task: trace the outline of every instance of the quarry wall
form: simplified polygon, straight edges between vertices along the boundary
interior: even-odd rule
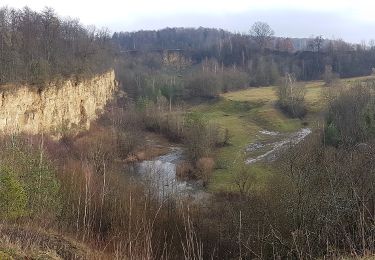
[[[114,71],[110,71],[87,80],[79,81],[71,79],[60,83],[53,83],[39,88],[31,87],[26,85],[0,89],[0,133],[5,134],[27,133],[31,134],[48,133],[54,135],[58,135],[62,132],[71,129],[88,129],[91,122],[97,118],[103,110],[108,101],[112,99],[117,88]]]

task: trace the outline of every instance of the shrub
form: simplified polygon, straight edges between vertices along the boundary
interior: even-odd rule
[[[189,77],[186,84],[185,89],[186,87],[188,97],[192,97],[213,98],[218,97],[222,89],[220,77],[220,74],[212,72],[197,72]]]
[[[51,217],[58,215],[60,211],[60,197],[59,190],[60,186],[57,178],[56,177],[56,172],[52,165],[47,162],[40,165],[38,161],[29,162],[30,166],[29,170],[22,176],[25,182],[25,189],[27,193],[28,197],[28,209],[30,210],[30,214],[36,216],[43,216],[44,219],[47,215],[51,215]]]
[[[185,180],[193,179],[195,177],[194,174],[194,169],[193,165],[189,162],[185,161],[182,161],[176,165],[176,174],[177,178]]]
[[[212,141],[209,135],[208,123],[201,114],[195,113],[190,113],[186,115],[184,125],[185,129],[184,134],[185,142],[187,150],[187,153],[190,159],[195,163],[199,158],[208,156],[213,146]]]
[[[26,212],[27,200],[27,196],[22,184],[15,174],[15,173],[8,169],[2,168],[0,171],[0,218],[8,219],[12,219],[23,216]]]
[[[244,88],[248,86],[250,81],[249,75],[245,72],[244,72],[237,70],[227,70],[222,73],[222,76],[223,92],[226,92],[234,90],[238,90]]]
[[[325,130],[325,142],[330,145],[337,146],[340,144],[340,134],[338,130],[334,124],[332,123],[328,125]]]
[[[365,142],[375,136],[375,99],[372,91],[369,87],[358,84],[357,86],[346,90],[342,90],[331,100],[326,118],[326,125],[325,134],[327,138],[327,143],[331,145],[338,145],[339,143],[346,146],[351,146],[361,142]]]
[[[282,84],[277,88],[278,104],[281,108],[283,110],[291,116],[294,117],[302,117],[305,115],[306,111],[304,100],[306,92],[305,86],[296,84],[296,80],[294,76],[290,74],[287,74],[284,81],[284,84]]]
[[[206,157],[202,157],[204,158],[201,158],[197,161],[196,166],[198,170],[198,176],[203,182],[203,186],[206,186],[208,183],[214,168],[215,164],[214,159],[212,158]]]
[[[332,67],[331,65],[326,65],[325,67],[325,71],[323,75],[323,79],[327,86],[333,83],[339,79],[339,75],[338,74],[333,72]]]
[[[11,174],[11,179],[8,178],[8,183],[12,184],[17,189],[22,193],[25,193],[27,203],[26,206],[26,212],[28,216],[38,217],[42,217],[45,219],[49,216],[53,217],[59,214],[60,204],[59,183],[57,178],[55,169],[45,153],[44,149],[35,148],[33,144],[29,143],[21,137],[15,138],[12,143],[2,143],[0,155],[2,160],[1,162],[3,169],[8,169],[8,174]]]

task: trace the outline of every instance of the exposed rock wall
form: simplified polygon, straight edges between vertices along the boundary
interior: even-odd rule
[[[108,101],[111,100],[117,88],[114,71],[109,72],[81,82],[76,82],[73,80],[68,80],[60,84],[51,84],[39,90],[26,86],[18,86],[17,88],[9,90],[0,90],[0,133],[5,134],[11,134],[23,132],[33,134],[37,134],[43,132],[58,135],[62,132],[74,128],[82,128],[86,129],[90,126],[90,122],[98,117],[101,112]]]

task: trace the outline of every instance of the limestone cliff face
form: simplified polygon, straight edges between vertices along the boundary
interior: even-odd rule
[[[37,134],[43,132],[58,135],[63,131],[74,128],[88,128],[92,120],[96,119],[108,101],[111,100],[117,88],[114,72],[114,70],[104,74],[82,82],[76,82],[73,80],[68,80],[58,85],[51,84],[40,90],[36,90],[26,86],[20,86],[13,90],[0,90],[0,133],[7,134],[11,134],[23,132],[33,134]]]

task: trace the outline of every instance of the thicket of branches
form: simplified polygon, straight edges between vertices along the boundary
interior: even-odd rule
[[[158,97],[164,97],[172,104],[182,100],[189,100],[197,98],[211,99],[217,97],[220,93],[233,90],[237,90],[248,87],[251,83],[252,78],[247,72],[240,68],[222,66],[214,59],[206,59],[202,63],[194,65],[190,64],[183,66],[184,61],[177,62],[170,64],[164,61],[165,55],[159,53],[136,56],[136,57],[129,55],[117,60],[116,67],[116,76],[121,86],[128,95],[135,100],[141,98],[147,98],[156,102]],[[279,75],[270,73],[265,70],[258,76],[272,84],[278,79]]]
[[[288,74],[285,77],[284,82],[279,85],[276,90],[276,93],[278,97],[278,105],[287,113],[293,117],[303,117],[306,112],[305,104],[304,100],[306,92],[305,86],[300,84],[296,82],[294,75]]]
[[[329,145],[350,147],[354,146],[362,142],[366,142],[372,139],[375,135],[375,100],[374,91],[375,81],[369,81],[367,82],[357,83],[355,86],[349,89],[336,89],[332,90],[330,105],[326,117],[325,140]]]
[[[40,12],[36,12],[26,7],[21,10],[6,8],[0,8],[0,84],[7,83],[27,82],[28,83],[42,83],[59,77],[80,76],[84,76],[102,72],[106,70],[110,67],[112,58],[110,54],[112,53],[109,33],[105,30],[98,30],[93,27],[87,28],[80,24],[78,20],[67,18],[61,18],[51,9],[47,8]]]

